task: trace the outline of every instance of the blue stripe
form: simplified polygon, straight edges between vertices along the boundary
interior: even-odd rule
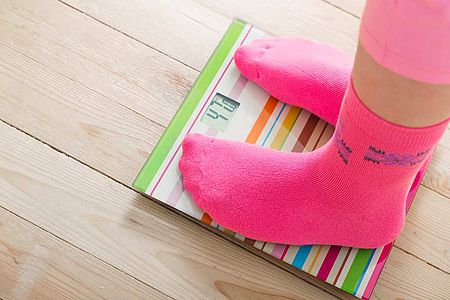
[[[300,269],[302,268],[312,248],[312,245],[307,245],[305,246],[301,246],[296,255],[292,264],[294,266]]]
[[[357,295],[356,294],[359,288],[363,278],[365,275],[372,259],[374,255],[376,249],[373,249],[370,255],[367,263],[366,264],[361,276],[360,277],[358,282],[353,293],[353,295]]]
[[[280,111],[271,127],[264,140],[262,144],[262,146],[264,146],[275,125],[279,119],[281,114],[282,114],[282,113],[286,106],[286,103],[284,103]]]

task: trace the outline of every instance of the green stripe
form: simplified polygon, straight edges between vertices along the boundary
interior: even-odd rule
[[[192,88],[170,123],[133,183],[134,188],[141,192],[145,192],[157,172],[161,166],[168,153],[181,133],[186,124],[214,78],[237,40],[245,27],[245,23],[239,20],[235,20],[230,26],[201,73],[195,82]]]
[[[372,249],[359,249],[352,264],[348,273],[341,288],[342,289],[350,293],[353,293],[356,286],[358,282],[371,255],[371,252],[375,250]]]

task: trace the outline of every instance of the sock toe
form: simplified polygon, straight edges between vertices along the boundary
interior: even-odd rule
[[[191,134],[188,134],[183,141],[182,146],[182,155],[179,161],[179,168],[182,174],[183,182],[184,187],[191,193],[193,197],[201,207],[203,196],[202,188],[204,185],[204,173],[202,169],[204,164],[204,160],[207,156],[206,153],[214,140],[207,136],[200,134],[195,133]]]
[[[235,53],[234,60],[235,58],[235,63],[237,67],[243,76],[250,80],[255,81],[261,77],[258,71],[259,60],[263,53],[262,49],[255,47],[251,45],[245,45],[240,47],[239,47]]]

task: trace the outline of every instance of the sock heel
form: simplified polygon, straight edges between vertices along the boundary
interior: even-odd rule
[[[425,173],[430,162],[432,158],[432,155],[429,155],[429,157],[423,161],[423,163],[416,176],[411,186],[410,191],[412,191],[416,189],[419,184],[420,184],[424,174]],[[434,151],[431,152],[434,153]]]
[[[426,165],[421,169],[419,170],[411,186],[410,191],[411,191],[415,190],[420,183],[422,178],[423,173],[426,171]]]

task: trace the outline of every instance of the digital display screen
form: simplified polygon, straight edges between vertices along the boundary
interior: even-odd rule
[[[217,92],[209,105],[206,111],[202,117],[201,121],[211,127],[219,131],[224,131],[230,122],[232,118],[237,110],[240,104],[236,101],[223,95]]]

